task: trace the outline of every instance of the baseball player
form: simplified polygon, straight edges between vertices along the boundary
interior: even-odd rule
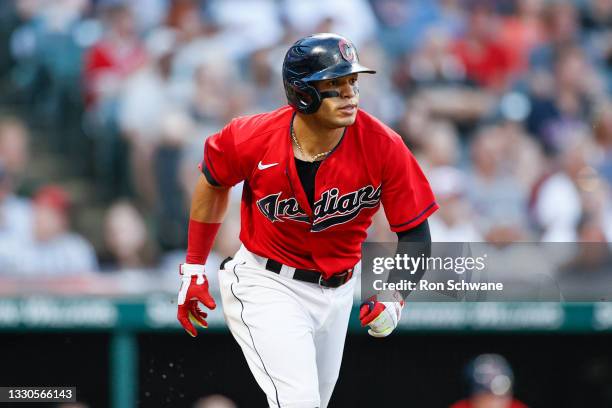
[[[353,43],[339,35],[324,33],[305,37],[291,46],[285,56],[282,72],[288,105],[271,112],[234,119],[218,133],[206,139],[200,177],[192,201],[189,225],[187,259],[180,267],[182,283],[178,298],[178,320],[190,335],[197,336],[193,321],[206,328],[206,313],[199,308],[198,301],[211,310],[217,305],[209,293],[204,265],[227,208],[229,188],[244,181],[241,206],[241,247],[233,258],[223,262],[219,271],[221,298],[225,319],[232,334],[238,343],[257,382],[264,392],[271,407],[327,407],[338,376],[352,303],[355,280],[353,276],[361,258],[361,247],[372,219],[382,203],[392,230],[403,240],[414,242],[430,241],[427,219],[437,208],[431,189],[417,162],[396,133],[375,118],[358,108],[359,98],[358,74],[376,72],[361,65]],[[404,299],[398,297],[396,302],[382,302],[374,298],[360,308],[360,320],[372,336],[383,337],[391,333],[400,319]]]
[[[496,354],[483,354],[478,356],[467,365],[465,375],[469,385],[470,397],[452,404],[450,408],[528,408],[525,404],[518,400],[513,398],[513,387],[514,377],[513,372],[508,362],[503,356]]]

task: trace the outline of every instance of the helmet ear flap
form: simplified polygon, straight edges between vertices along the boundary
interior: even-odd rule
[[[293,106],[300,112],[306,114],[311,114],[317,111],[321,104],[321,97],[316,88],[306,82],[297,79],[292,80],[290,85],[294,92],[294,98],[290,98]]]

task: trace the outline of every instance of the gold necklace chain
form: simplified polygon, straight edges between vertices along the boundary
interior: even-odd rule
[[[329,151],[319,153],[313,156],[308,156],[302,148],[297,139],[293,126],[291,126],[291,134],[292,138],[296,145],[298,149],[302,154],[306,158],[310,157],[311,158],[311,162],[314,162],[321,157],[328,155],[333,149],[327,150]]]

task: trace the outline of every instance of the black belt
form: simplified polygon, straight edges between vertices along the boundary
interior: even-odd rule
[[[348,269],[338,274],[333,275],[327,279],[323,279],[323,274],[319,271],[315,270],[301,269],[296,268],[293,275],[293,279],[306,282],[318,284],[323,287],[332,288],[336,288],[346,283],[351,279],[353,272],[353,268]],[[266,269],[272,272],[280,274],[283,264],[277,261],[270,259],[266,260]],[[230,256],[221,263],[220,269],[224,268],[226,262],[232,259]]]

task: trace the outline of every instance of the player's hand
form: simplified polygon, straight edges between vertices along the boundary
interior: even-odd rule
[[[361,304],[360,311],[360,320],[362,327],[369,326],[368,334],[374,337],[386,337],[396,328],[401,317],[401,312],[405,302],[400,297],[398,301],[394,302],[380,302],[373,297]]]
[[[200,302],[210,310],[215,309],[216,303],[209,293],[209,286],[208,281],[204,273],[204,265],[190,264],[181,264],[179,269],[181,278],[181,286],[178,295],[178,309],[177,316],[178,320],[187,333],[193,337],[197,337],[197,331],[192,323],[195,323],[204,328],[208,327],[206,320],[207,314],[200,309],[198,302]]]

